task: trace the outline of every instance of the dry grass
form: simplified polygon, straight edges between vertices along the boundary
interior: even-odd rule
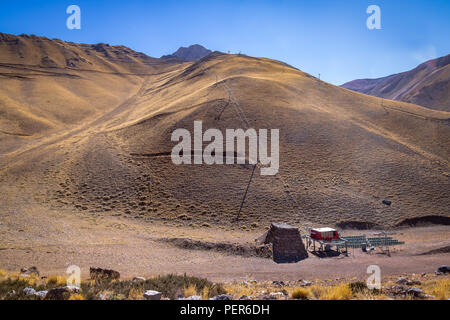
[[[128,299],[131,300],[142,300],[143,296],[143,295],[145,291],[143,288],[139,287],[140,288],[131,288],[128,295]]]
[[[296,288],[292,291],[291,296],[294,299],[300,299],[302,300],[307,299],[311,296],[311,292],[309,289],[305,288]]]
[[[67,278],[62,276],[49,276],[46,281],[48,285],[53,286],[65,286],[67,283]]]
[[[433,281],[425,287],[425,291],[429,294],[433,295],[437,300],[448,300],[450,297],[450,278],[445,278],[447,279],[441,279],[434,281]]]
[[[197,289],[195,285],[193,284],[190,285],[184,288],[184,297],[188,297],[192,296],[197,295]]]
[[[71,295],[70,300],[87,300],[98,299],[102,294],[106,299],[113,300],[139,300],[143,299],[143,295],[146,290],[155,290],[161,292],[164,296],[172,299],[178,296],[178,293],[184,291],[185,296],[198,295],[199,292],[205,299],[220,294],[226,293],[221,284],[213,283],[205,279],[201,278],[177,275],[166,275],[151,278],[145,281],[135,282],[130,280],[96,281],[89,280],[81,282],[80,293]],[[37,291],[44,290],[48,290],[57,287],[62,287],[67,284],[62,282],[63,277],[51,276],[50,281],[31,277],[30,278],[14,276],[7,276],[4,280],[0,279],[0,300],[5,299],[13,299],[17,300],[35,298],[34,296],[26,296],[22,293],[24,288],[31,286]]]

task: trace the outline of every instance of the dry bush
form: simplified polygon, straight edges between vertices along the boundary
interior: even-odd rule
[[[299,287],[301,288],[296,288],[292,291],[291,296],[294,299],[299,299],[303,300],[308,299],[311,294],[311,292],[309,289],[303,288]]]
[[[345,283],[344,283],[337,286],[328,287],[325,292],[320,298],[323,300],[349,300],[353,298],[353,294],[349,284]]]
[[[438,300],[446,300],[450,298],[450,278],[438,280],[432,284],[431,288],[427,291],[432,295]]]
[[[59,276],[49,276],[47,279],[47,285],[52,286],[64,286],[67,284],[67,280],[65,277]]]
[[[192,296],[197,295],[197,290],[194,284],[190,284],[190,285],[184,288],[184,297],[188,297]]]
[[[129,290],[128,297],[129,300],[142,300],[145,291],[143,288],[139,287],[140,288],[132,288]]]
[[[209,300],[207,299],[211,298],[209,287],[204,287],[203,291],[202,292],[202,299],[205,300]]]

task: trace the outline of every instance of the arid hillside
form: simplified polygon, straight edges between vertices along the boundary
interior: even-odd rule
[[[57,129],[66,129],[73,125],[86,123],[89,119],[95,119],[117,106],[139,89],[146,75],[159,72],[170,64],[161,64],[160,59],[155,59],[122,46],[110,46],[106,44],[87,45],[63,42],[59,40],[33,36],[18,36],[0,33],[0,127],[1,137],[0,152],[10,152],[31,140],[22,137],[36,137],[51,133]]]
[[[114,215],[196,227],[221,226],[249,229],[279,221],[303,225],[343,225],[362,222],[370,226],[394,227],[408,219],[436,219],[447,223],[450,218],[450,113],[401,102],[380,99],[330,85],[281,62],[263,58],[213,53],[196,62],[176,63],[146,57],[122,47],[101,46],[105,51],[96,51],[94,46],[72,44],[30,37],[19,37],[16,42],[2,40],[0,48],[1,65],[0,108],[2,116],[0,124],[0,190],[3,194],[1,205],[8,211],[18,207],[15,185],[36,205],[64,210],[78,210],[94,216]],[[169,155],[175,143],[171,141],[171,134],[177,127],[192,130],[194,120],[203,120],[203,129],[249,128],[280,129],[280,170],[276,176],[261,176],[257,168],[239,220],[234,221],[252,171],[252,165],[174,165]],[[76,52],[86,61],[75,67],[67,65],[67,58]],[[42,66],[43,51],[56,66]],[[381,202],[385,199],[393,203],[389,206]]]
[[[430,108],[435,110],[450,111],[450,54],[443,57],[425,62],[412,70],[382,78],[376,79],[360,79],[345,83],[342,87],[352,90],[371,95],[388,99],[402,101],[416,104]]]

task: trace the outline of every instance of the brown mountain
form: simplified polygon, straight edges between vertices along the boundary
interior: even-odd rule
[[[181,47],[174,53],[170,55],[163,56],[160,58],[165,59],[167,59],[174,58],[185,62],[189,62],[196,61],[207,56],[208,55],[212,53],[212,51],[207,49],[200,45],[196,44],[188,47]]]
[[[363,79],[351,81],[341,87],[371,95],[384,98],[412,103],[424,106],[435,110],[450,111],[450,54],[443,57],[425,62],[414,69],[410,71],[405,72],[378,79]]]
[[[91,217],[110,215],[147,220],[152,222],[192,228],[206,228],[213,225],[223,228],[251,228],[268,225],[273,221],[282,221],[303,226],[361,223],[391,227],[410,219],[434,216],[449,217],[450,137],[449,113],[391,100],[386,101],[331,85],[276,60],[238,55],[214,53],[194,62],[176,62],[151,58],[124,47],[74,44],[37,37],[3,35],[0,50],[0,205],[4,213],[20,217],[22,209],[30,218],[35,211],[86,213]],[[203,120],[203,129],[253,128],[280,129],[280,168],[277,176],[261,176],[258,168],[248,191],[239,222],[234,220],[252,171],[251,165],[173,165],[170,156],[172,148],[171,134],[177,127],[192,130],[194,120]],[[382,199],[393,201],[389,207],[383,204]]]

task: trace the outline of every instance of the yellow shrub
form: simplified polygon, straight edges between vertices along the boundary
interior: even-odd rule
[[[208,300],[210,297],[210,291],[208,286],[205,286],[202,292],[202,299],[204,300]]]
[[[185,297],[189,297],[192,296],[197,295],[197,291],[195,286],[193,285],[189,285],[189,286],[184,288],[184,295]]]
[[[143,297],[144,293],[144,289],[142,288],[131,288],[129,292],[128,299],[133,300],[141,300]]]
[[[234,296],[238,297],[238,298],[244,295],[251,296],[252,296],[256,293],[257,289],[255,286],[245,285],[235,283],[228,285],[224,286],[226,292],[231,295]]]
[[[308,298],[311,294],[310,290],[305,288],[300,288],[302,287],[298,288],[297,288],[292,291],[291,296],[294,299],[301,299],[303,300]]]
[[[450,279],[441,279],[443,280],[439,280],[431,287],[430,292],[437,300],[446,300],[450,298]]]
[[[35,286],[39,279],[40,278],[36,275],[32,274],[33,275],[25,276],[19,275],[17,278],[18,280],[26,282],[31,286]]]
[[[1,269],[0,270],[0,277],[6,277],[7,275],[6,271],[5,271]]]
[[[85,300],[83,296],[80,294],[72,294],[69,298],[69,300]]]
[[[326,292],[327,288],[324,286],[317,284],[310,286],[309,289],[311,297],[312,298],[316,299],[320,299],[322,295]]]
[[[353,296],[352,291],[349,285],[347,284],[342,284],[340,285],[327,288],[326,292],[321,297],[322,300],[348,300],[352,299]]]
[[[47,279],[47,283],[48,285],[52,285],[63,286],[67,284],[67,279],[65,277],[59,276],[49,276]]]

